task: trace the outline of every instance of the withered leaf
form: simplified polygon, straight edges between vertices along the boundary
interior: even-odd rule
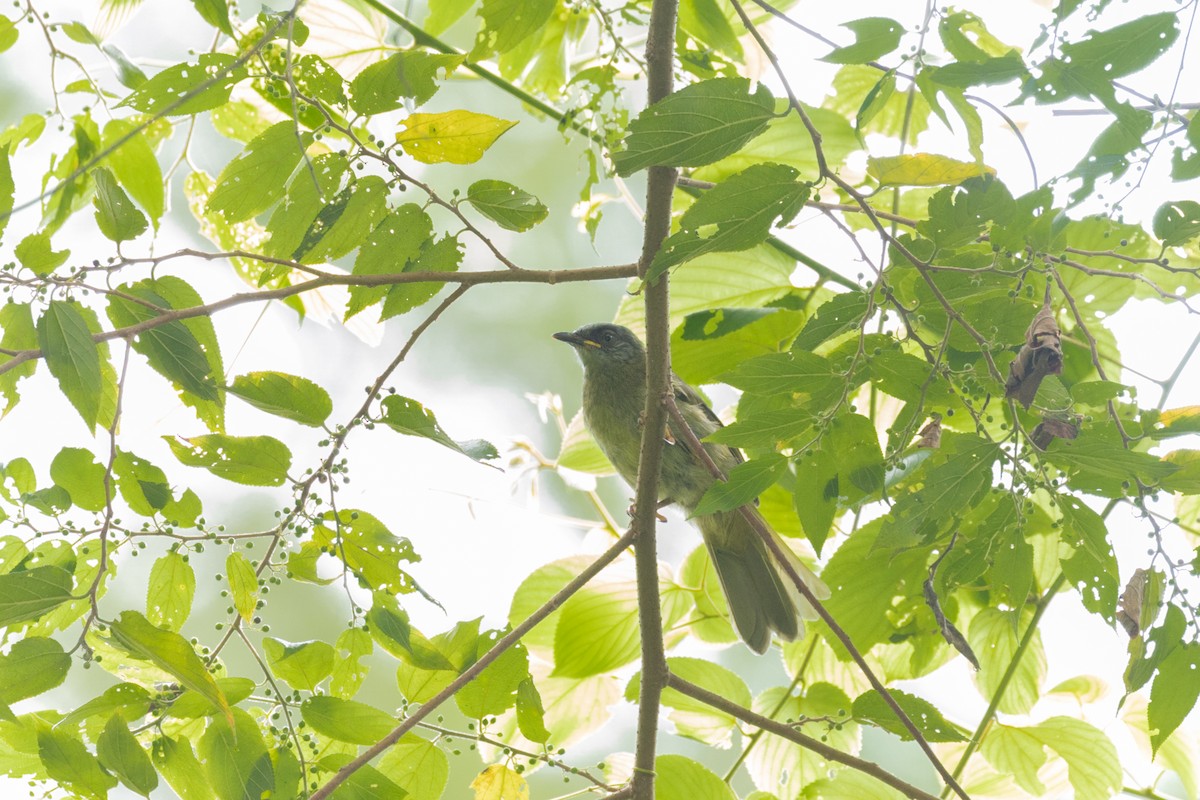
[[[1160,571],[1138,568],[1131,577],[1120,597],[1117,613],[1117,619],[1132,639],[1140,637],[1141,633],[1152,625],[1157,618],[1161,609],[1166,585],[1165,576]]]
[[[1055,438],[1071,440],[1077,438],[1079,431],[1078,420],[1047,416],[1032,430],[1031,441],[1040,450],[1045,450]]]
[[[928,423],[919,432],[920,437],[915,446],[919,448],[937,449],[940,447],[942,428],[942,418],[940,414],[934,413]]]
[[[1061,374],[1062,364],[1061,334],[1054,317],[1054,312],[1048,302],[1037,313],[1026,332],[1026,340],[1011,365],[1009,375],[1005,385],[1006,397],[1017,399],[1026,410],[1031,406],[1044,376]]]

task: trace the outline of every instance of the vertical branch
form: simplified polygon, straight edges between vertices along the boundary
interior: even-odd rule
[[[664,275],[644,287],[647,356],[646,397],[633,526],[638,533],[636,559],[642,655],[642,674],[632,793],[633,800],[654,800],[654,772],[660,699],[668,676],[663,641],[656,543],[656,519],[659,475],[666,415],[663,399],[669,396],[671,384],[668,314],[668,275]],[[646,47],[648,105],[660,101],[672,92],[673,84],[673,54],[678,0],[653,0]],[[668,167],[650,167],[648,177],[645,225],[639,274],[644,278],[651,262],[669,232],[672,196],[676,178],[675,170]]]

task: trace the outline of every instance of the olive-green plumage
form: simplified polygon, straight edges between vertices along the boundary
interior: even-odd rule
[[[801,618],[814,618],[813,610],[799,595],[748,521],[736,510],[693,517],[704,538],[729,605],[735,626],[744,641],[756,652],[766,652],[773,632],[790,641],[803,632]],[[621,326],[603,323],[586,325],[570,333],[555,333],[554,337],[574,346],[584,366],[583,411],[588,429],[621,476],[632,485],[636,483],[645,399],[646,352],[643,345],[632,332]],[[671,421],[663,450],[659,482],[660,499],[674,501],[691,514],[715,479]],[[672,374],[675,402],[685,420],[701,441],[722,424],[693,388]],[[738,451],[724,445],[704,444],[709,456],[725,474],[743,459]],[[828,597],[828,588],[794,557],[791,561],[807,585],[821,598]]]

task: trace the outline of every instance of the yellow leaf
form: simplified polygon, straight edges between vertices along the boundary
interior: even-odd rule
[[[423,113],[413,113],[401,123],[405,128],[396,134],[396,139],[410,156],[423,163],[435,163],[448,162],[458,164],[466,164],[476,162],[496,139],[517,123],[465,110],[455,110],[447,112],[429,114]]]
[[[495,764],[488,767],[475,778],[469,786],[475,790],[475,800],[529,800],[529,791],[527,783],[521,775],[502,764]]]
[[[936,154],[920,153],[907,155],[868,158],[868,174],[876,179],[881,186],[896,185],[929,186],[959,183],[969,178],[987,174],[995,175],[995,170],[982,164],[961,161]]]

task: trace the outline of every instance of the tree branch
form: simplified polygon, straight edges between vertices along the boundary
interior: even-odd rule
[[[505,270],[445,273],[439,272],[413,272],[376,275],[349,275],[326,273],[302,283],[270,290],[237,293],[215,302],[189,308],[165,310],[162,314],[133,325],[95,334],[90,338],[97,343],[117,339],[128,339],[149,330],[175,321],[209,315],[233,307],[249,303],[283,299],[327,286],[383,286],[420,282],[455,283],[465,286],[493,283],[541,283],[550,284],[632,277],[638,273],[635,265],[614,266],[557,270]],[[12,351],[10,359],[0,364],[0,376],[25,362],[42,357],[42,349]],[[237,252],[218,254],[189,254],[209,258],[257,256]]]
[[[831,761],[845,765],[864,773],[897,790],[913,800],[938,800],[935,796],[901,780],[875,763],[860,759],[804,734],[789,725],[758,714],[735,703],[671,673],[668,678],[668,686],[686,695],[705,703],[742,721],[799,745]]]
[[[444,689],[415,711],[385,737],[344,766],[326,783],[310,796],[310,800],[324,800],[352,774],[396,743],[399,739],[476,677],[497,658],[514,645],[534,627],[557,609],[621,554],[636,538],[636,527],[631,527],[628,532],[544,604],[502,638],[470,667]]]
[[[781,568],[803,597],[809,603],[851,656],[869,682],[913,737],[947,785],[964,800],[970,799],[956,780],[940,761],[922,734],[885,686],[874,673],[852,641],[796,571],[788,554],[761,517],[747,504],[737,509],[761,538]],[[677,424],[678,431],[692,452],[696,452],[714,477],[723,482],[726,478],[680,413],[672,395],[668,394],[663,401],[668,412]]]
[[[644,287],[646,330],[646,397],[637,485],[634,527],[639,533],[636,562],[642,665],[634,770],[631,786],[633,800],[652,800],[655,796],[655,760],[661,695],[668,676],[663,639],[656,539],[658,488],[666,415],[661,399],[671,393],[669,306],[669,277],[664,275]],[[646,47],[648,106],[666,97],[673,89],[674,41],[678,0],[653,0]],[[639,273],[643,280],[654,257],[670,230],[672,198],[677,172],[669,167],[650,167],[648,177],[645,223]]]

